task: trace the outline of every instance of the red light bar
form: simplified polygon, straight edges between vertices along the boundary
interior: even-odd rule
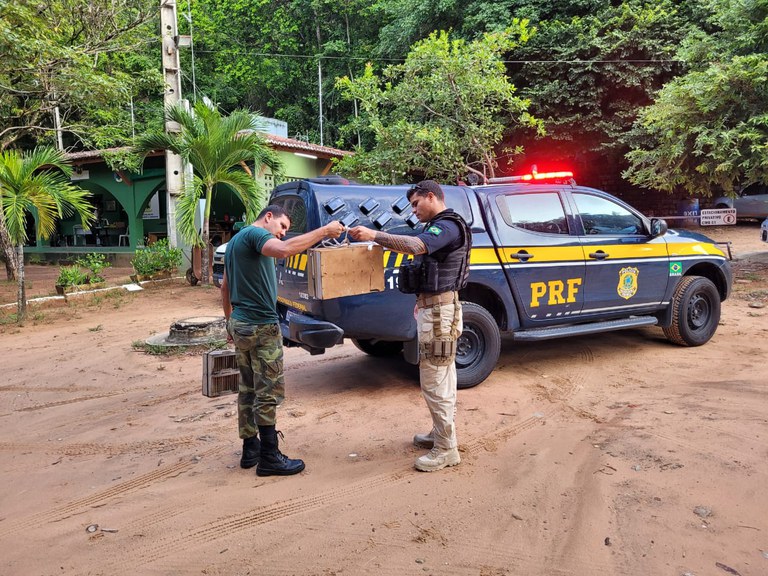
[[[544,180],[554,180],[573,179],[573,171],[562,171],[537,173],[534,168],[531,173],[522,175],[503,177],[489,178],[487,181],[488,184],[495,184],[521,182],[541,181]]]
[[[542,173],[534,172],[530,174],[523,175],[521,178],[523,181],[540,180],[548,179],[567,178],[573,178],[573,171],[560,171],[558,172],[546,172]]]

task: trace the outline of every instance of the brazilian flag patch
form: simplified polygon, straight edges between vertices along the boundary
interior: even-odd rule
[[[681,276],[682,274],[682,263],[680,262],[670,262],[670,265],[669,270],[670,276]]]
[[[430,226],[427,230],[427,233],[430,233],[436,236],[438,236],[442,233],[442,229],[438,227],[433,225],[434,226]]]

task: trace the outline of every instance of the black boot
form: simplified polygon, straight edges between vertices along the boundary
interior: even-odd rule
[[[282,454],[278,448],[278,440],[277,433],[274,426],[259,426],[259,433],[261,437],[261,447],[260,458],[256,472],[257,476],[262,476],[279,475],[284,476],[296,474],[304,470],[305,466],[304,462],[299,459],[291,459]]]
[[[252,436],[254,437],[244,439],[241,459],[240,464],[241,468],[247,469],[251,468],[259,463],[260,455],[260,442],[258,436]]]

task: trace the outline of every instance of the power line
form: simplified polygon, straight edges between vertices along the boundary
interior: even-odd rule
[[[403,58],[398,59],[378,57],[319,55],[285,54],[261,52],[246,50],[229,50],[225,49],[215,50],[208,50],[196,49],[196,54],[213,54],[224,53],[230,55],[245,55],[255,57],[301,59],[353,60],[362,61],[395,62],[401,63],[407,60]],[[501,60],[506,64],[614,64],[621,63],[644,64],[683,64],[689,61],[676,59],[593,59],[589,60],[575,59],[527,59],[523,60]]]

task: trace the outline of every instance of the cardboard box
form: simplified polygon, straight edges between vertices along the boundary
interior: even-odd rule
[[[317,299],[328,299],[384,291],[383,247],[372,243],[352,243],[333,247],[322,247],[309,250],[307,268],[309,295]]]

